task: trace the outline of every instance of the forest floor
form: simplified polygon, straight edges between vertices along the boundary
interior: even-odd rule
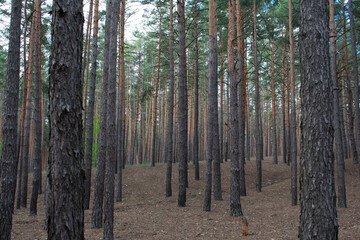
[[[202,211],[205,183],[205,162],[200,163],[201,181],[194,181],[194,167],[192,163],[189,164],[189,187],[187,191],[187,198],[186,207],[181,208],[177,207],[178,181],[178,164],[173,164],[173,197],[165,198],[165,179],[166,165],[160,164],[155,167],[144,166],[127,166],[123,173],[123,201],[115,204],[115,212],[114,231],[115,239],[255,239],[259,240],[284,239],[297,239],[299,222],[299,206],[291,206],[290,180],[290,167],[282,162],[275,166],[270,158],[266,158],[263,162],[263,188],[261,193],[256,192],[255,188],[256,172],[256,164],[254,159],[246,162],[246,178],[247,196],[241,198],[243,212],[249,223],[249,233],[248,237],[242,237],[242,219],[229,216],[230,190],[230,162],[221,163],[223,201],[212,201],[211,213]],[[346,177],[347,199],[348,209],[338,209],[339,239],[360,239],[360,185],[359,166],[353,164],[350,160],[346,160]],[[13,225],[12,238],[23,240],[46,239],[47,235],[44,229],[45,209],[43,202],[44,196],[42,193],[39,198],[38,216],[29,216],[29,209],[15,210]],[[102,239],[102,229],[91,229],[91,210],[85,210],[85,239]],[[29,184],[29,194],[31,191],[31,174]],[[94,171],[92,176],[96,176]],[[279,161],[283,160],[280,156]]]

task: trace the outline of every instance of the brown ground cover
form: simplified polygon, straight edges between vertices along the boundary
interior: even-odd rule
[[[177,207],[178,179],[178,164],[173,165],[173,197],[165,198],[165,177],[166,165],[160,164],[152,168],[148,166],[129,166],[124,170],[123,191],[123,202],[115,204],[115,216],[114,229],[115,239],[252,239],[297,239],[299,220],[299,206],[291,206],[290,183],[290,167],[282,163],[274,165],[269,157],[263,161],[263,190],[260,194],[255,191],[256,167],[255,161],[246,162],[246,183],[248,196],[241,198],[243,212],[249,223],[249,236],[241,237],[241,218],[229,217],[230,162],[222,163],[222,179],[223,201],[212,201],[212,212],[206,212],[202,211],[205,171],[205,162],[200,162],[201,176],[201,181],[194,181],[194,168],[191,162],[189,165],[189,187],[187,191],[187,205],[184,209]],[[347,160],[346,165],[346,180],[348,208],[344,209],[338,209],[339,229],[339,239],[360,239],[360,179],[358,166]],[[38,216],[29,216],[29,209],[15,210],[13,225],[12,238],[22,240],[46,239],[46,232],[44,228],[45,210],[43,202],[44,197],[42,193],[39,200],[39,209]],[[91,229],[91,209],[85,211],[85,239],[102,239],[102,229]]]

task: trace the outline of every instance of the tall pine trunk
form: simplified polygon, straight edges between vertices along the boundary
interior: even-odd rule
[[[86,138],[85,168],[85,196],[84,203],[85,209],[88,209],[89,207],[91,188],[91,174],[93,154],[94,130],[94,113],[95,99],[96,77],[97,66],[98,44],[98,27],[99,15],[98,17],[99,11],[99,0],[95,0],[95,7],[94,14],[92,47],[91,68],[90,81],[89,100],[86,112],[87,123],[86,130],[87,131]]]
[[[339,94],[339,90],[337,76],[336,51],[336,33],[334,13],[334,0],[329,0],[330,10],[330,64],[330,71],[331,81],[333,88],[333,100],[334,98],[333,107],[334,128],[335,140],[335,149],[337,165],[338,187],[338,206],[341,208],[346,208],[346,199],[345,176],[345,168],[342,137],[342,130],[340,125]]]
[[[106,145],[107,139],[106,134],[107,130],[107,109],[108,87],[108,73],[109,65],[108,60],[110,40],[108,36],[109,36],[111,24],[111,5],[107,3],[106,10],[106,18],[105,33],[105,37],[104,60],[103,64],[102,85],[101,101],[100,128],[99,138],[98,157],[98,163],[95,180],[94,199],[93,209],[92,214],[92,228],[101,228],[103,223],[103,212],[104,190],[105,175],[106,161]]]
[[[83,24],[82,1],[76,0],[67,1],[59,0],[53,5],[52,12],[52,41],[50,63],[50,83],[49,87],[50,103],[50,117],[49,119],[50,127],[48,169],[46,207],[48,239],[62,239],[67,240],[84,239],[84,172],[82,168],[83,164],[82,123],[82,87],[81,72],[82,60],[81,58],[83,42]],[[63,13],[66,8],[66,14]]]
[[[238,101],[238,105],[239,117],[238,115],[239,123],[239,159],[240,195],[242,196],[246,196],[245,173],[245,132],[246,98],[246,84],[244,76],[244,71],[243,63],[244,65],[243,46],[243,31],[240,1],[238,0],[236,2],[236,11],[237,19],[236,17],[237,33],[237,47],[238,53],[237,60],[238,64],[237,68],[238,72],[237,73],[237,77],[235,77],[239,83],[238,94],[239,98]]]
[[[231,131],[230,136],[231,154],[231,174],[230,197],[230,215],[235,217],[243,215],[242,214],[240,199],[240,174],[239,143],[239,120],[238,97],[238,87],[235,69],[235,36],[236,38],[235,29],[235,0],[228,0],[229,15],[228,36],[227,54],[228,56],[227,63],[228,61],[228,73],[230,84],[230,117],[231,115],[230,123]],[[242,87],[240,84],[240,91],[242,91]]]
[[[155,145],[156,147],[156,139],[157,119],[157,105],[158,93],[160,76],[161,50],[161,34],[162,19],[161,6],[159,6],[158,9],[160,17],[159,22],[159,32],[158,37],[159,35],[158,44],[158,54],[157,69],[157,73],[155,87],[155,92],[153,109],[153,113],[152,117],[153,121],[152,126],[152,147],[151,166],[153,167],[155,166],[156,150]]]
[[[290,150],[291,152],[289,161],[291,162],[291,182],[292,202],[292,206],[297,205],[297,152],[296,129],[296,108],[295,97],[296,99],[295,92],[295,70],[294,49],[295,47],[293,34],[292,13],[292,0],[289,0],[289,28],[290,50],[290,70],[291,92],[291,103],[290,126]]]
[[[179,141],[178,145],[179,155],[179,183],[178,206],[181,207],[186,207],[186,196],[187,160],[188,162],[187,153],[187,133],[188,125],[187,118],[188,120],[187,95],[186,73],[185,38],[185,33],[184,24],[185,18],[184,9],[183,5],[185,0],[177,0],[178,16],[178,23],[179,45],[178,56],[179,54],[179,65],[178,100],[178,130],[179,132],[178,137]]]
[[[262,142],[260,125],[263,125],[261,124],[260,115],[260,101],[259,78],[259,72],[257,58],[257,44],[256,21],[256,0],[253,0],[253,47],[254,57],[255,79],[255,127],[256,149],[256,160],[257,170],[256,191],[261,193],[262,189],[262,169],[261,162]]]
[[[276,112],[276,108],[275,89],[275,71],[274,66],[275,66],[274,39],[272,39],[271,44],[271,52],[272,52],[271,56],[272,62],[271,69],[272,89],[272,105],[273,117],[272,121],[273,125],[272,127],[273,133],[273,150],[272,152],[273,156],[273,160],[274,164],[278,164],[278,156],[277,135]]]
[[[0,240],[11,240],[12,216],[14,209],[14,204],[16,183],[17,161],[18,157],[17,138],[17,126],[18,108],[20,69],[20,52],[21,16],[22,0],[11,0],[11,14],[9,40],[8,61],[4,98],[2,135],[2,144],[0,166],[0,217]]]
[[[300,26],[299,39],[300,61],[301,83],[301,97],[302,101],[301,106],[302,113],[301,118],[302,127],[301,138],[300,181],[300,223],[299,234],[301,240],[310,239],[338,239],[338,229],[334,172],[334,168],[332,112],[333,104],[332,85],[329,72],[329,30],[328,7],[327,0],[310,1],[300,0]]]
[[[195,92],[195,96],[194,117],[194,129],[193,148],[193,152],[195,168],[195,180],[199,180],[200,178],[199,167],[199,63],[198,42],[198,33],[197,12],[197,0],[195,0],[194,3],[194,20],[195,42]]]
[[[357,55],[357,49],[356,45],[357,41],[356,37],[354,19],[353,13],[352,0],[348,0],[349,10],[350,28],[351,38],[352,54],[353,66],[353,70],[354,92],[354,108],[355,122],[356,142],[357,154],[358,154],[357,158],[360,159],[360,120],[359,99],[359,79]]]
[[[41,69],[40,60],[41,51],[40,46],[41,34],[40,36],[41,16],[41,1],[37,0],[35,3],[35,10],[36,8],[35,17],[35,32],[34,55],[34,71],[33,75],[34,83],[34,127],[35,131],[34,144],[34,152],[33,159],[34,165],[33,170],[33,178],[31,199],[30,206],[30,215],[37,215],[37,201],[40,188],[41,184],[41,167],[42,145],[42,130],[41,107],[41,82],[40,73]]]

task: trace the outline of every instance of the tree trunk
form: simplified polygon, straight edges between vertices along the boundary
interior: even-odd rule
[[[347,33],[346,26],[346,17],[345,13],[344,0],[342,2],[343,29],[343,35],[344,51],[345,69],[347,86],[348,100],[348,115],[349,129],[349,133],[350,143],[352,151],[352,155],[354,164],[358,164],[358,156],[354,131],[354,123],[353,108],[352,89],[351,91],[352,86],[350,78],[350,74],[348,57],[347,40],[346,31]]]
[[[299,231],[300,239],[338,239],[338,229],[334,172],[333,135],[332,119],[333,115],[332,109],[333,105],[332,85],[329,72],[329,23],[326,0],[310,1],[301,0],[300,3],[300,27],[299,38],[301,81],[301,97],[302,101],[301,108],[301,121],[302,125],[301,138],[300,183],[300,203],[301,207],[300,216],[300,227]]]
[[[358,153],[357,159],[360,159],[360,120],[359,99],[359,80],[357,55],[356,38],[353,13],[352,0],[348,0],[349,10],[350,27],[351,33],[351,41],[352,49],[353,69],[354,91],[354,107],[355,123],[356,141],[357,155]]]
[[[286,82],[285,75],[286,70],[285,69],[285,59],[286,51],[286,47],[285,45],[283,49],[282,60],[282,95],[281,99],[282,103],[282,118],[283,144],[283,153],[282,151],[283,159],[283,163],[287,163],[287,157],[286,159],[287,153],[287,134],[286,119],[285,115],[286,109],[285,98],[286,100],[285,91],[285,86]]]
[[[14,203],[16,183],[17,163],[18,156],[17,139],[17,128],[18,106],[19,91],[20,53],[21,18],[22,1],[18,0],[11,0],[11,14],[9,40],[7,74],[5,86],[3,115],[2,138],[2,143],[0,167],[0,210],[0,240],[11,240],[12,216],[14,209]]]
[[[338,185],[338,206],[341,208],[346,208],[346,199],[345,176],[345,167],[343,150],[342,139],[342,134],[340,125],[339,106],[339,90],[337,78],[336,50],[336,33],[334,13],[334,0],[329,0],[330,10],[330,59],[330,70],[331,82],[333,86],[333,97],[334,101],[333,106],[334,129],[335,139],[335,149],[337,165]]]
[[[85,168],[85,194],[84,205],[85,209],[89,209],[90,196],[91,190],[91,175],[93,152],[93,145],[94,139],[93,135],[94,125],[94,112],[95,100],[96,78],[97,65],[98,35],[99,8],[99,0],[95,0],[95,7],[94,14],[92,47],[91,68],[91,77],[89,95],[89,100],[86,113],[87,115],[87,121],[86,132],[87,130],[86,139],[86,145]]]
[[[155,166],[156,150],[155,146],[156,141],[156,137],[157,117],[157,106],[158,92],[160,75],[161,51],[161,34],[162,19],[161,6],[159,6],[158,9],[160,15],[159,24],[159,34],[158,49],[158,53],[157,72],[155,88],[154,106],[153,111],[153,121],[152,130],[153,128],[152,135],[152,149],[151,166],[153,167]]]
[[[289,0],[289,27],[290,49],[290,70],[291,92],[291,104],[290,127],[290,140],[291,152],[289,161],[291,162],[291,181],[292,203],[293,206],[297,205],[297,154],[296,131],[296,108],[295,97],[296,99],[295,92],[295,73],[294,46],[295,48],[294,41],[293,33],[292,18],[292,0]]]
[[[261,151],[262,145],[261,141],[262,141],[261,137],[260,128],[261,123],[260,118],[260,101],[259,78],[259,72],[257,58],[257,44],[256,21],[256,0],[253,0],[253,47],[254,57],[255,79],[255,125],[256,147],[256,157],[257,173],[256,190],[257,192],[261,192],[262,186],[262,180]]]
[[[33,78],[34,58],[35,33],[35,13],[32,17],[33,22],[31,26],[30,40],[31,46],[29,46],[29,59],[28,64],[29,64],[27,76],[28,77],[27,86],[27,90],[25,111],[24,134],[22,149],[21,170],[20,169],[21,181],[20,183],[21,189],[19,189],[20,197],[20,207],[26,207],[27,203],[28,172],[29,164],[29,152],[30,136],[31,114],[31,98]]]
[[[197,12],[197,0],[195,0],[194,3],[194,20],[195,42],[195,99],[194,120],[194,127],[193,152],[195,167],[195,180],[199,180],[200,179],[199,166],[199,64],[198,43],[198,33]],[[222,145],[222,140],[221,143]]]
[[[178,16],[178,23],[179,45],[178,56],[179,54],[179,72],[178,95],[178,113],[179,147],[179,183],[178,206],[181,207],[186,207],[186,183],[187,159],[187,130],[188,126],[187,119],[187,94],[186,75],[185,46],[184,11],[183,5],[185,0],[177,0]]]
[[[219,136],[216,134],[217,120],[217,61],[217,15],[216,11],[217,5],[216,0],[210,0],[209,5],[209,55],[208,96],[207,114],[206,151],[207,166],[206,169],[206,181],[205,196],[203,210],[206,211],[211,211],[211,205],[212,165],[213,160],[215,165],[216,157],[217,157],[214,150],[216,142],[215,138]],[[214,176],[217,173],[215,171]],[[215,176],[213,181],[215,182]]]
[[[30,215],[37,215],[37,203],[38,195],[41,184],[41,167],[42,145],[42,132],[41,109],[41,77],[40,79],[41,64],[39,60],[41,55],[40,43],[41,37],[40,33],[41,19],[41,1],[37,0],[35,3],[35,32],[34,55],[34,71],[33,75],[34,85],[34,121],[35,135],[34,152],[33,159],[34,165],[31,201],[30,204]]]
[[[125,55],[124,57],[125,35],[125,20],[126,0],[121,0],[120,21],[120,31],[119,54],[119,88],[118,105],[117,136],[117,167],[118,167],[117,171],[118,175],[117,184],[117,188],[116,201],[118,202],[122,201],[122,171],[125,167]]]
[[[26,104],[26,100],[28,88],[28,84],[29,78],[27,73],[28,65],[26,62],[27,56],[26,58],[27,48],[27,40],[26,42],[27,34],[27,27],[28,23],[27,10],[27,0],[26,0],[24,6],[24,11],[25,21],[23,37],[24,45],[23,55],[24,57],[23,90],[23,94],[22,99],[20,117],[20,137],[18,149],[19,149],[18,160],[20,164],[18,172],[17,190],[16,203],[16,209],[20,209],[21,195],[21,191],[22,171],[23,148],[25,129],[25,118]],[[32,39],[30,39],[29,48],[29,53],[31,52],[30,49],[30,45],[32,48],[33,44],[31,42]],[[30,32],[30,37],[33,33],[31,30]],[[0,169],[0,176],[1,174],[1,167]]]
[[[117,158],[116,153],[116,82],[117,76],[116,72],[117,48],[117,35],[119,19],[120,0],[108,0],[107,4],[111,4],[111,25],[109,35],[110,42],[109,46],[108,65],[109,63],[108,74],[107,118],[106,139],[107,137],[106,146],[106,156],[105,179],[104,211],[104,218],[103,239],[114,240],[113,232],[114,226],[114,193],[115,163]]]
[[[237,46],[238,54],[237,58],[238,62],[238,70],[237,77],[235,77],[239,83],[238,93],[239,99],[238,98],[239,105],[238,103],[239,117],[238,115],[239,123],[239,159],[240,195],[242,196],[246,196],[245,173],[245,125],[246,103],[246,83],[244,78],[243,63],[244,65],[243,52],[243,27],[242,25],[240,0],[237,0],[236,2],[237,27]],[[236,3],[235,2],[234,1],[232,5]]]
[[[235,37],[236,37],[235,30],[235,0],[228,0],[229,16],[227,53],[228,57],[228,75],[230,83],[230,111],[231,117],[230,122],[231,132],[230,136],[231,148],[231,174],[230,197],[230,215],[235,217],[244,215],[242,213],[240,199],[240,176],[239,141],[239,124],[238,91],[238,87],[236,75],[235,70]],[[242,87],[240,84],[240,91],[242,91]],[[240,113],[242,113],[242,109],[240,109]]]
[[[275,85],[275,71],[274,67],[275,63],[274,43],[274,39],[272,39],[271,43],[272,55],[271,53],[272,59],[271,71],[272,85],[272,102],[273,120],[272,118],[273,127],[272,125],[273,131],[273,150],[272,152],[273,156],[273,160],[274,164],[278,164],[278,159],[277,154],[278,156],[277,139],[277,134],[276,129],[277,131],[276,116],[276,112]]]
[[[105,174],[106,164],[106,153],[107,139],[106,134],[107,130],[107,109],[108,87],[108,76],[109,62],[108,64],[109,56],[109,49],[110,41],[109,37],[105,37],[104,58],[103,66],[102,83],[101,104],[100,127],[99,142],[98,153],[98,163],[95,180],[94,199],[93,209],[92,216],[92,228],[101,228],[103,223],[103,211],[104,189]],[[105,36],[109,36],[111,24],[111,5],[107,3],[106,10],[106,15]]]
[[[173,0],[170,0],[170,35],[169,50],[170,72],[170,76],[168,102],[168,115],[166,131],[165,159],[167,163],[166,182],[166,196],[168,197],[172,196],[172,189],[171,184],[172,174],[172,170],[173,140],[173,130],[174,108],[174,84],[175,80],[174,67],[174,46],[173,23]]]
[[[50,84],[49,88],[50,102],[50,127],[47,189],[46,206],[48,239],[84,239],[84,208],[83,204],[84,196],[84,172],[82,168],[83,153],[82,134],[82,86],[81,73],[82,59],[81,59],[83,39],[82,32],[83,15],[82,10],[82,1],[66,1],[60,0],[53,5],[52,14],[53,18],[52,27],[52,42],[50,64]],[[63,13],[66,8],[66,14]]]

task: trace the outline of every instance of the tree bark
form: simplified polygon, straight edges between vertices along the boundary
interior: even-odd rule
[[[16,182],[18,152],[17,141],[17,127],[18,107],[20,71],[20,46],[21,24],[21,16],[22,0],[11,0],[11,13],[10,28],[7,72],[4,97],[3,114],[2,139],[2,143],[0,167],[0,218],[0,240],[11,240],[12,216],[14,210],[14,206]]]
[[[338,239],[338,230],[334,173],[333,134],[332,120],[333,116],[332,108],[333,104],[332,85],[329,72],[329,23],[326,0],[310,1],[300,0],[300,27],[299,38],[301,81],[301,97],[302,101],[301,108],[302,112],[301,119],[301,140],[300,179],[300,227],[299,231],[300,239]]]
[[[48,239],[84,239],[84,208],[83,204],[84,196],[84,172],[82,168],[83,153],[82,134],[82,86],[81,73],[82,59],[81,59],[83,39],[82,33],[83,25],[82,1],[73,0],[69,1],[58,0],[53,6],[52,13],[53,18],[52,25],[52,42],[50,64],[50,88],[49,92],[50,98],[50,126],[48,172],[47,198],[46,202],[47,210],[47,225]],[[66,8],[66,15],[64,11]]]
[[[235,52],[235,36],[236,38],[235,29],[235,0],[228,0],[229,17],[228,34],[228,41],[227,50],[228,60],[227,58],[228,66],[228,75],[230,83],[230,113],[231,117],[230,122],[231,132],[230,136],[231,150],[231,174],[230,197],[230,215],[235,217],[242,216],[242,212],[240,200],[240,176],[239,141],[239,124],[238,91],[238,87],[236,75],[235,70]],[[239,90],[242,91],[242,85]]]
[[[186,68],[185,53],[185,46],[184,11],[183,5],[185,0],[177,0],[178,16],[178,23],[179,45],[178,56],[179,54],[179,65],[178,100],[178,121],[179,141],[178,145],[179,153],[179,183],[178,206],[181,207],[186,207],[186,182],[187,160],[188,162],[187,153],[187,131],[188,127],[187,118],[188,113],[187,100]]]

